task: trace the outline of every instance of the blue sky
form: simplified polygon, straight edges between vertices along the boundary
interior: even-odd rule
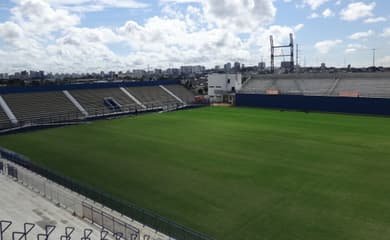
[[[376,65],[390,66],[390,1],[382,0],[371,1],[363,0],[178,0],[151,0],[147,1],[129,0],[1,0],[0,5],[0,72],[12,72],[27,69],[63,72],[123,71],[148,67],[157,68],[178,67],[182,65],[204,65],[211,67],[231,61],[239,61],[247,65],[257,64],[262,59],[269,65],[269,35],[273,34],[277,44],[288,44],[288,34],[293,32],[300,49],[300,65],[317,66],[323,61],[329,66],[343,66],[348,63],[354,66],[368,66],[372,64],[372,48],[376,49]]]

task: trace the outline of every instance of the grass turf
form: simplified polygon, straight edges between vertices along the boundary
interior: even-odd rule
[[[219,239],[355,239],[387,239],[390,234],[390,118],[293,112],[238,108],[204,108],[200,109],[95,122],[89,125],[67,127],[0,137],[0,145],[26,155],[36,162],[124,199]]]

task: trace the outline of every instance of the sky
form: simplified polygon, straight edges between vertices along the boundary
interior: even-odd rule
[[[43,70],[47,72],[60,72],[64,73],[79,72],[124,71],[135,69],[146,69],[178,67],[185,65],[204,65],[209,67],[237,61],[249,66],[264,60],[269,67],[270,57],[269,35],[273,35],[276,45],[289,43],[289,34],[293,32],[295,42],[298,46],[300,66],[319,66],[323,61],[328,66],[342,67],[350,64],[355,67],[372,66],[374,49],[376,66],[390,66],[390,1],[384,0],[200,0],[0,0],[0,72],[12,72],[24,70]],[[282,53],[287,54],[289,49],[285,49]],[[287,59],[279,58],[277,63]]]

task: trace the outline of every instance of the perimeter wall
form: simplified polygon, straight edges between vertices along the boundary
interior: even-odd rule
[[[279,109],[303,111],[331,112],[340,113],[362,114],[373,115],[379,115],[390,116],[390,99],[378,98],[331,97],[315,96],[289,95],[276,95],[254,94],[240,94],[242,93],[236,95],[236,106],[241,107],[253,107],[266,108]]]

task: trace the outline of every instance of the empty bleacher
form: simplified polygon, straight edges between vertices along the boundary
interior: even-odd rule
[[[61,91],[52,91],[50,92],[19,93],[12,94],[8,94],[2,95],[5,101],[13,112],[16,117],[21,124],[26,123],[47,123],[54,122],[67,121],[81,117],[81,113],[66,97]]]
[[[0,108],[0,129],[3,129],[11,127],[12,125],[8,117],[5,113],[1,107]]]
[[[193,103],[195,100],[195,95],[190,91],[184,87],[185,86],[174,84],[176,85],[166,85],[165,87],[173,93],[182,100],[188,104]]]
[[[180,102],[165,91],[160,87],[158,86],[145,86],[141,87],[131,87],[127,88],[128,92],[131,94],[149,108],[158,107],[165,106],[163,105],[179,104]]]
[[[317,79],[313,78],[315,79],[301,79],[297,81],[299,81],[301,86],[302,86],[304,96],[305,95],[320,96],[324,96],[331,91],[333,87],[337,80],[337,79],[328,78],[326,79]]]
[[[243,85],[243,88],[239,91],[242,92],[263,93],[266,93],[267,90],[277,90],[274,86],[274,81],[271,79],[251,79]]]
[[[15,116],[17,120],[17,124],[12,124],[1,107],[0,109],[0,130],[7,129],[13,127],[27,127],[45,124],[56,123],[61,123],[114,115],[143,111],[173,110],[183,106],[194,103],[194,94],[179,84],[168,85],[158,85],[164,82],[158,82],[156,83],[147,83],[148,86],[132,86],[129,84],[119,84],[113,88],[109,83],[107,87],[103,85],[96,88],[96,85],[90,88],[87,86],[80,87],[76,85],[71,86],[59,87],[46,91],[29,89],[21,89],[26,92],[21,93],[12,89],[1,94],[3,99]],[[149,84],[157,84],[150,87]]]
[[[246,83],[244,85],[240,92],[245,93],[258,93],[265,94],[270,90],[275,90],[282,94],[304,95],[313,96],[338,96],[342,93],[348,92],[359,93],[359,97],[384,98],[390,98],[390,77],[383,74],[376,75],[374,74],[370,75],[336,74],[293,74],[289,75],[266,75],[259,77],[254,77]]]
[[[113,113],[113,112],[130,111],[134,110],[139,106],[130,98],[121,91],[120,88],[105,88],[103,89],[95,89],[79,90],[75,90],[69,91],[72,96],[79,102],[90,115],[97,115]],[[113,100],[112,102],[116,102],[121,107],[116,108],[112,108],[107,102],[108,99]]]
[[[390,98],[390,79],[368,79],[358,78],[356,79],[348,78],[341,80],[336,90],[338,92],[358,92],[360,97],[386,98]]]
[[[297,86],[296,82],[300,80],[281,80],[279,81],[275,81],[274,86],[276,88],[271,90],[277,90],[281,93],[290,94],[302,94]]]

